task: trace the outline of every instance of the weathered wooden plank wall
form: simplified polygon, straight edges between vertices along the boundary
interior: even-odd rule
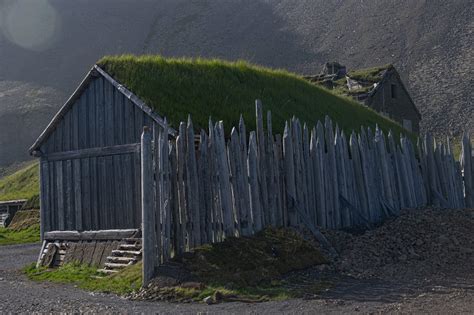
[[[262,104],[256,101],[256,131],[249,132],[249,139],[242,117],[237,128],[232,128],[229,136],[225,139],[223,122],[209,123],[209,132],[201,131],[197,141],[190,117],[187,123],[181,123],[177,140],[168,140],[168,131],[160,129],[155,137],[154,172],[156,181],[154,194],[156,225],[153,233],[157,239],[155,267],[172,256],[202,244],[222,241],[225,237],[255,234],[267,226],[293,226],[301,224],[337,229],[360,225],[367,226],[399,214],[400,209],[434,205],[450,208],[457,208],[474,204],[474,170],[469,139],[465,138],[460,163],[455,161],[450,147],[436,142],[429,134],[415,146],[410,139],[403,136],[397,142],[390,132],[387,137],[380,129],[362,128],[359,134],[353,131],[349,139],[327,116],[324,123],[318,122],[312,129],[295,118],[286,123],[283,136],[272,134],[271,113],[267,114],[267,129],[264,129]]]
[[[104,78],[100,77],[93,80],[57,125],[53,132],[41,147],[41,185],[42,231],[46,232],[56,230],[97,230],[123,228],[138,228],[141,223],[140,162],[140,137],[144,126],[149,126],[157,130],[162,128],[147,114]]]

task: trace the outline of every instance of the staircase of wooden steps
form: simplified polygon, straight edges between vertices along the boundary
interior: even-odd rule
[[[142,238],[127,238],[122,240],[117,249],[112,250],[111,255],[107,257],[103,269],[97,270],[107,274],[111,274],[119,272],[119,270],[136,263],[142,259]]]

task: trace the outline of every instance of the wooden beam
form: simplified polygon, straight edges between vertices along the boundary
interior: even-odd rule
[[[67,240],[73,241],[104,240],[118,240],[132,237],[138,233],[138,229],[125,229],[121,230],[109,230],[87,231],[80,232],[78,231],[52,231],[44,233],[44,241]]]
[[[50,161],[59,161],[86,158],[104,156],[109,156],[130,153],[136,153],[140,152],[140,143],[129,144],[112,146],[101,147],[85,149],[81,150],[69,151],[53,153],[43,156],[44,159]]]

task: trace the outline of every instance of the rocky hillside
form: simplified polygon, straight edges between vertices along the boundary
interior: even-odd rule
[[[61,105],[93,64],[105,54],[136,53],[158,53],[168,56],[198,56],[231,59],[240,58],[268,66],[285,68],[300,73],[308,74],[318,72],[325,61],[336,59],[351,69],[393,63],[399,70],[423,116],[422,129],[439,134],[452,134],[457,136],[465,129],[474,135],[474,110],[471,73],[473,73],[474,3],[466,0],[440,1],[416,0],[344,1],[302,0],[297,2],[288,0],[222,1],[217,7],[212,1],[170,0],[143,0],[131,7],[129,0],[79,1],[38,0],[32,3],[6,0],[0,3],[0,80],[13,81],[26,89],[18,98],[0,98],[0,136],[15,140],[10,142],[0,139],[0,166],[11,162],[11,155],[18,159],[26,157],[25,150],[32,142],[51,113]],[[22,97],[36,90],[48,91],[40,101],[24,101]],[[0,95],[12,87],[9,82],[1,82]],[[25,128],[25,109],[28,119],[39,124]],[[26,109],[17,104],[32,103]]]

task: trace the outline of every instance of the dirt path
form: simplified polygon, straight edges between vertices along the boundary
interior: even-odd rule
[[[334,289],[314,299],[308,300],[298,299],[279,302],[270,302],[257,304],[229,303],[209,306],[201,304],[179,304],[148,302],[135,302],[126,300],[114,295],[91,293],[66,285],[46,283],[37,283],[27,280],[18,270],[25,265],[36,260],[39,244],[0,246],[0,312],[84,312],[101,313],[105,312],[118,313],[235,313],[269,314],[282,313],[349,313],[397,312],[420,313],[470,313],[474,308],[474,288],[473,275],[461,275],[447,279],[440,279],[435,282],[427,280],[415,280],[404,283],[392,283],[387,281],[371,280],[340,279]]]

